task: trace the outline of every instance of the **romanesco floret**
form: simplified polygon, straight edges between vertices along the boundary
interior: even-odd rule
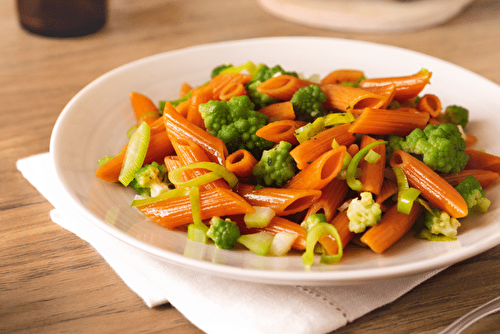
[[[254,167],[252,171],[258,182],[263,185],[270,186],[281,187],[297,173],[297,168],[296,163],[290,153],[292,146],[289,142],[282,141],[269,150],[264,151],[260,160]]]
[[[397,150],[401,150],[401,144],[404,140],[404,138],[399,136],[393,135],[389,135],[387,139],[388,142],[386,146],[386,159],[389,163],[392,153]]]
[[[359,233],[364,232],[367,227],[374,226],[380,221],[382,216],[382,212],[379,204],[375,202],[372,196],[371,192],[360,192],[360,198],[354,198],[350,203],[347,209],[347,215],[349,219],[349,230],[352,232]]]
[[[225,63],[227,64],[222,64],[214,68],[211,73],[211,78],[213,78],[218,75],[223,71],[226,69],[233,67],[234,66],[230,63]]]
[[[469,209],[473,209],[478,210],[486,213],[491,203],[485,196],[485,192],[482,188],[478,180],[473,176],[468,176],[456,186],[456,189],[465,200]]]
[[[469,112],[468,109],[455,105],[451,105],[453,106],[448,106],[445,110],[440,116],[439,118],[442,122],[447,123],[455,124],[456,125],[461,125],[463,129],[468,123],[469,116]]]
[[[207,132],[219,138],[224,142],[229,153],[230,154],[240,149],[245,149],[252,153],[259,160],[263,150],[270,149],[274,143],[257,136],[256,131],[267,124],[269,117],[254,110],[254,105],[246,95],[233,97],[228,101],[210,101],[199,106],[199,110],[204,122]]]
[[[327,99],[327,95],[323,91],[319,85],[312,84],[296,91],[291,100],[296,117],[296,119],[306,121],[310,121],[318,117],[323,116],[324,111],[323,102]]]
[[[408,135],[405,140],[400,142],[401,149],[414,155],[425,163],[429,167],[438,172],[449,173],[447,172],[456,173],[462,170],[470,157],[464,151],[466,144],[459,129],[456,125],[448,123],[427,125],[424,130],[417,128]]]
[[[305,218],[301,225],[307,232],[317,224],[320,223],[325,223],[327,222],[326,217],[324,214],[315,213],[310,215]]]
[[[427,210],[424,219],[424,223],[427,228],[432,234],[437,235],[442,235],[454,238],[457,234],[457,230],[461,225],[458,219],[452,217],[447,213],[436,208],[432,208],[432,212]]]
[[[228,218],[225,219],[215,216],[210,220],[210,226],[207,232],[207,236],[214,241],[215,245],[220,248],[225,249],[232,249],[236,245],[237,241],[241,234],[238,225],[232,221]]]
[[[143,196],[154,197],[173,188],[167,177],[167,172],[165,164],[158,164],[157,162],[153,162],[150,164],[144,165],[140,170],[135,173],[134,180],[131,181],[129,185],[130,187]]]
[[[271,68],[264,64],[259,64],[255,75],[252,79],[246,86],[247,92],[251,100],[255,105],[257,110],[271,104],[281,101],[264,93],[257,92],[257,87],[263,82],[267,80],[276,75],[290,75],[298,77],[298,74],[295,72],[291,72],[285,71],[279,64]]]

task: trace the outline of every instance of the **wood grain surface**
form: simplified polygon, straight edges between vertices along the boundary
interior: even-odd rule
[[[251,0],[140,0],[111,0],[109,4],[109,18],[104,30],[83,38],[63,39],[39,37],[20,29],[14,0],[1,0],[0,5],[0,147],[1,151],[0,178],[0,333],[197,333],[201,332],[170,305],[149,309],[123,282],[90,245],[50,221],[49,213],[52,207],[16,170],[15,163],[20,158],[48,151],[50,135],[56,119],[67,102],[88,83],[110,70],[134,60],[159,53],[204,43],[268,36],[326,36],[383,43],[422,52],[457,64],[500,84],[500,0],[477,0],[455,18],[439,26],[424,30],[388,34],[350,33],[319,29],[284,21],[269,14]],[[463,314],[500,294],[500,246],[453,266],[425,282],[393,303],[376,310],[346,326],[334,333],[436,333]],[[498,332],[498,326],[490,322],[488,333]]]

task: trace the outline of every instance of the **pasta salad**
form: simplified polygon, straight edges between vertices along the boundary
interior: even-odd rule
[[[307,78],[296,72],[283,69],[280,65],[271,66],[249,62],[240,65],[224,64],[213,69],[204,84],[193,86],[186,82],[181,85],[178,100],[156,102],[140,92],[131,92],[129,97],[136,121],[127,134],[130,141],[117,155],[101,158],[95,174],[99,179],[133,189],[137,194],[131,205],[165,229],[185,229],[190,240],[213,244],[222,249],[246,248],[263,256],[280,256],[301,251],[305,266],[314,265],[314,254],[319,253],[321,263],[335,263],[340,261],[348,244],[360,245],[382,254],[413,228],[417,237],[432,241],[450,241],[456,239],[462,219],[472,211],[486,212],[490,204],[484,190],[499,179],[500,158],[475,148],[476,137],[466,131],[470,113],[465,107],[456,105],[442,106],[439,96],[423,92],[433,74],[427,68],[405,76],[367,78],[362,70],[335,69],[323,77],[317,75]]]

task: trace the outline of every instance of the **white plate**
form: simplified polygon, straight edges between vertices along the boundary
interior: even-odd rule
[[[434,93],[442,99],[443,105],[458,104],[469,108],[472,115],[468,130],[479,137],[477,147],[500,156],[500,146],[491,138],[496,138],[500,127],[500,86],[462,68],[435,58],[403,49],[364,42],[336,39],[300,37],[285,37],[246,40],[204,45],[161,54],[136,61],[113,70],[88,85],[71,100],[60,115],[51,137],[51,149],[57,174],[67,196],[67,205],[73,207],[106,232],[131,245],[167,261],[202,271],[235,279],[276,284],[297,284],[320,285],[350,284],[411,275],[450,265],[488,250],[500,243],[500,225],[499,221],[500,193],[497,185],[487,191],[487,195],[492,201],[491,210],[485,215],[464,220],[457,242],[430,242],[416,239],[408,235],[382,255],[354,246],[348,246],[344,259],[337,265],[315,266],[305,271],[300,256],[262,257],[243,250],[231,251],[187,241],[185,233],[163,229],[129,206],[135,193],[115,184],[104,183],[94,176],[98,158],[118,152],[126,142],[125,133],[134,122],[128,95],[131,90],[146,94],[154,100],[176,98],[181,84],[186,81],[194,85],[204,83],[215,66],[228,62],[239,64],[250,60],[271,65],[279,64],[287,70],[295,70],[308,75],[317,73],[325,75],[334,69],[345,68],[363,69],[368,77],[412,74],[425,67],[433,72],[432,83],[424,92]]]

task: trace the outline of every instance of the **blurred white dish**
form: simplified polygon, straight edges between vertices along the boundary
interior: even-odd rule
[[[346,0],[258,0],[261,7],[278,17],[295,22],[320,28],[358,32],[372,32],[376,33],[410,31],[438,25],[452,18],[462,11],[472,0]]]
[[[353,68],[364,70],[367,77],[407,75],[426,68],[433,72],[432,83],[424,92],[432,92],[440,97],[444,105],[457,104],[468,107],[472,113],[468,131],[479,136],[478,147],[494,154],[500,154],[500,147],[497,142],[487,139],[496,138],[500,124],[500,100],[500,86],[460,67],[426,55],[394,47],[350,40],[301,37],[285,37],[236,41],[205,45],[160,54],[139,60],[115,69],[92,82],[74,97],[63,110],[54,128],[50,148],[59,180],[67,196],[67,205],[81,213],[107,233],[159,258],[204,272],[241,280],[279,284],[331,285],[357,283],[416,274],[447,266],[481,253],[500,243],[500,194],[498,184],[486,193],[492,202],[491,210],[485,215],[464,220],[457,242],[431,242],[420,240],[408,235],[382,255],[354,246],[348,247],[340,264],[314,267],[305,270],[300,256],[264,257],[245,251],[230,251],[218,249],[214,246],[188,242],[185,233],[162,228],[146,218],[130,205],[134,195],[132,190],[100,181],[94,174],[98,158],[118,152],[126,142],[126,133],[134,121],[128,95],[131,90],[143,93],[155,100],[176,98],[181,84],[185,81],[195,85],[205,82],[213,68],[224,63],[240,64],[249,60],[270,65],[280,64],[287,70],[296,70],[307,75],[316,74],[325,75],[334,69]]]

